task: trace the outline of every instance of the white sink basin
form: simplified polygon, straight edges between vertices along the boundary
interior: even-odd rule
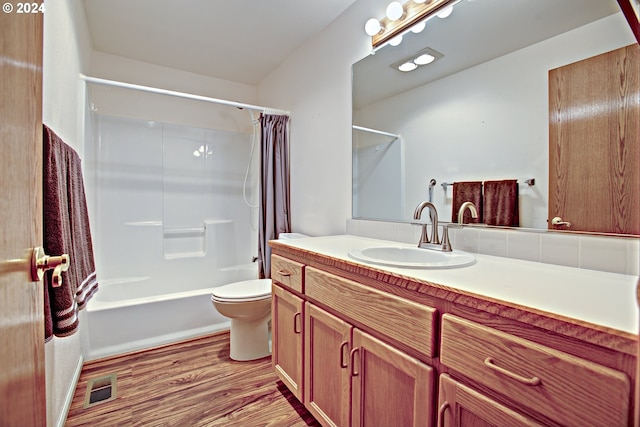
[[[475,258],[472,254],[455,250],[451,252],[443,252],[427,249],[423,249],[415,247],[397,247],[385,246],[351,250],[348,255],[357,260],[380,265],[410,268],[439,269],[446,268],[457,268],[471,265],[475,262]]]

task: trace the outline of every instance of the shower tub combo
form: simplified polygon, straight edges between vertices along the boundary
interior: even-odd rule
[[[229,328],[230,321],[214,309],[211,302],[211,289],[225,284],[257,278],[257,208],[246,201],[256,199],[258,162],[253,157],[253,132],[247,130],[247,116],[240,111],[236,121],[244,123],[245,129],[236,131],[208,129],[91,113],[88,121],[88,136],[85,148],[85,181],[94,240],[93,244],[100,289],[80,313],[84,358],[89,360],[151,347]]]

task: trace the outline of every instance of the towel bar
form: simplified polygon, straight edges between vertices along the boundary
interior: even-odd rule
[[[535,178],[526,178],[528,179],[524,179],[523,182],[519,183],[520,185],[525,184],[529,186],[534,186],[535,184]],[[445,182],[441,183],[441,185],[446,191],[446,187],[454,185],[452,184],[454,183]]]

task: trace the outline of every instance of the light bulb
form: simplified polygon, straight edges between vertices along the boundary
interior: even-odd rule
[[[403,39],[401,34],[397,36],[393,37],[389,42],[390,45],[393,46],[397,46],[401,44]]]
[[[429,54],[423,54],[414,59],[414,62],[419,65],[425,65],[430,63],[434,61],[435,57]]]
[[[383,27],[380,22],[376,19],[375,18],[371,18],[366,22],[365,27],[365,31],[369,36],[373,36],[379,34],[380,34],[383,29]]]
[[[438,17],[443,19],[446,18],[451,15],[451,14],[453,10],[453,6],[448,6],[450,7],[447,7],[438,13],[437,14]]]
[[[415,70],[418,66],[413,62],[410,62],[410,61],[400,65],[398,68],[400,71],[407,72]]]
[[[426,26],[426,22],[425,21],[421,21],[423,22],[418,23],[411,27],[411,32],[415,33],[419,33],[423,31],[424,30]]]
[[[396,1],[394,1],[387,6],[386,13],[387,18],[392,21],[398,20],[402,18],[404,14],[404,10],[402,4]]]

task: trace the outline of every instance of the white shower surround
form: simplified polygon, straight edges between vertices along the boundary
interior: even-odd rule
[[[101,289],[89,303],[81,319],[85,326],[84,357],[89,360],[164,344],[228,328],[230,323],[215,310],[210,301],[211,288],[233,282],[257,278],[257,264],[251,261],[257,254],[257,209],[248,207],[243,200],[243,184],[250,157],[252,137],[246,132],[249,116],[236,109],[238,131],[218,130],[95,114],[91,114],[90,126],[92,131],[85,148],[92,173],[87,180],[87,190],[93,206],[92,225],[96,263]],[[249,170],[246,189],[250,202],[257,203],[257,149]]]

